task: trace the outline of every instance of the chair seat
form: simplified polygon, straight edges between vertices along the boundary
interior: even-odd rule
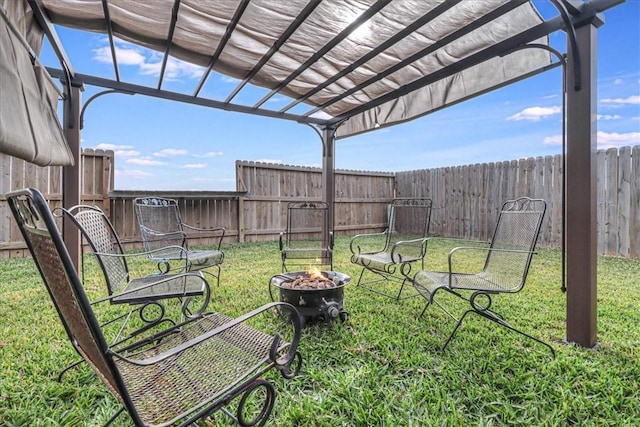
[[[136,304],[140,304],[170,298],[195,296],[202,295],[205,291],[206,283],[199,275],[178,275],[171,279],[166,281],[158,282],[172,276],[166,276],[152,275],[134,279],[127,284],[122,291],[123,295],[114,296],[111,302],[121,304],[125,303]]]
[[[353,254],[351,258],[351,262],[358,265],[372,269],[372,270],[387,271],[389,267],[393,266],[395,264],[392,259],[390,253],[386,252],[377,252],[379,253],[363,254]]]
[[[163,425],[181,416],[186,411],[203,403],[202,396],[208,396],[214,400],[252,372],[269,361],[269,351],[274,337],[239,324],[218,335],[182,352],[176,357],[171,357],[162,362],[147,366],[136,365],[121,359],[115,359],[125,384],[142,419],[148,425]],[[126,355],[141,361],[175,347],[181,343],[228,323],[233,319],[217,312],[206,316],[162,340],[159,344],[138,353]]]
[[[223,251],[217,250],[204,250],[200,251],[188,250],[188,258],[191,266],[191,270],[196,270],[222,264],[224,257]]]
[[[416,289],[424,296],[429,298],[437,290],[443,288],[475,291],[473,290],[479,290],[489,292],[510,292],[507,288],[498,284],[487,275],[479,274],[471,274],[451,273],[451,286],[449,286],[449,273],[445,272],[427,271],[423,270],[417,272],[413,280]]]
[[[195,270],[207,268],[213,266],[221,265],[224,258],[224,253],[220,250],[182,250],[179,248],[173,247],[169,247],[164,249],[155,251],[151,259],[158,262],[163,262],[169,260],[184,260],[186,255],[190,265],[190,270]]]

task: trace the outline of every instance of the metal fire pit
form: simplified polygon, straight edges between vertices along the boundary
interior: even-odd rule
[[[303,322],[303,326],[313,321],[332,321],[336,319],[343,321],[347,319],[348,315],[343,306],[343,289],[351,280],[350,276],[342,273],[330,271],[321,271],[322,275],[329,280],[324,286],[317,288],[311,287],[310,282],[309,272],[302,271],[283,273],[273,276],[270,281],[269,290],[272,301],[277,301],[274,297],[273,288],[278,288],[280,301],[289,303],[296,307]],[[297,281],[297,287],[290,287]]]

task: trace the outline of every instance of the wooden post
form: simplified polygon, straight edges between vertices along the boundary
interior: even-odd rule
[[[245,230],[244,207],[244,203],[245,197],[239,195],[237,206],[238,211],[237,213],[238,235],[238,243],[245,243]]]

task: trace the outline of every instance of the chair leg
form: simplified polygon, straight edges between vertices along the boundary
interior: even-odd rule
[[[449,337],[440,350],[444,350],[451,340],[461,325],[464,319],[469,313],[473,313],[485,318],[519,334],[530,339],[539,343],[547,347],[551,352],[554,359],[556,357],[555,350],[549,344],[514,327],[507,322],[500,318],[486,311],[482,311],[470,309],[465,312],[457,323]]]
[[[60,382],[62,381],[62,378],[64,374],[73,368],[80,365],[80,364],[84,363],[84,359],[81,359],[71,364],[66,367],[61,371],[60,372],[57,377],[57,381]]]
[[[104,427],[106,427],[110,425],[119,415],[123,413],[125,408],[123,407],[121,407],[116,413],[111,416],[103,426]]]
[[[361,286],[362,282],[362,278],[364,274],[365,270],[365,268],[362,268],[357,282],[356,286]]]
[[[424,297],[427,299],[427,303],[425,307],[419,316],[420,319],[424,314],[430,305],[436,304],[441,310],[455,321],[458,322],[458,318],[451,313],[447,308],[435,299],[435,294],[438,290],[443,289],[452,294],[464,299],[458,292],[452,291],[447,288],[439,287],[429,293],[429,298]],[[420,295],[425,296],[422,292],[418,290],[416,295]]]
[[[526,333],[525,332],[514,327],[512,325],[500,318],[491,314],[483,312],[476,312],[480,315],[517,333],[521,335],[539,343],[547,347],[551,352],[553,357],[555,358],[555,352],[551,345],[533,336]]]
[[[476,311],[471,309],[466,311],[465,312],[457,322],[453,330],[449,336],[447,340],[441,348],[441,351],[444,351],[447,346],[452,339],[462,323],[465,318],[469,313],[476,312]]]
[[[217,288],[220,284],[221,268],[220,266],[213,266],[207,268],[215,268],[217,269],[217,273],[213,273],[204,269],[198,270],[210,276],[215,280]]]

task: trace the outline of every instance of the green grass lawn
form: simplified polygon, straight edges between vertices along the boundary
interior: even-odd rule
[[[476,316],[470,317],[444,352],[438,350],[454,325],[437,307],[431,307],[423,318],[418,318],[425,300],[414,298],[396,302],[355,286],[359,271],[349,263],[348,237],[336,239],[334,270],[349,274],[354,280],[344,290],[345,308],[350,314],[348,321],[305,328],[300,346],[305,362],[300,376],[286,381],[275,372],[267,374],[277,388],[277,401],[268,425],[289,426],[631,426],[640,425],[640,260],[600,257],[598,268],[598,348],[588,349],[561,343],[565,333],[565,296],[560,289],[560,252],[542,249],[533,261],[527,285],[521,293],[495,298],[494,308],[513,324],[552,344],[557,353],[555,360],[543,346]],[[71,370],[60,383],[55,379],[59,371],[77,357],[67,338],[31,259],[0,260],[0,426],[102,425],[118,408],[118,403],[86,365]],[[224,245],[225,257],[220,287],[215,288],[210,308],[235,316],[269,301],[268,279],[281,271],[277,242]],[[453,242],[435,242],[429,246],[428,268],[443,269],[446,265],[446,253]],[[97,297],[104,291],[96,269],[87,269],[86,285],[90,296]],[[234,425],[220,412],[203,425]],[[461,312],[466,308],[462,301],[444,300],[454,311]],[[120,416],[114,425],[132,425],[127,416]],[[136,268],[155,267],[144,259]]]

